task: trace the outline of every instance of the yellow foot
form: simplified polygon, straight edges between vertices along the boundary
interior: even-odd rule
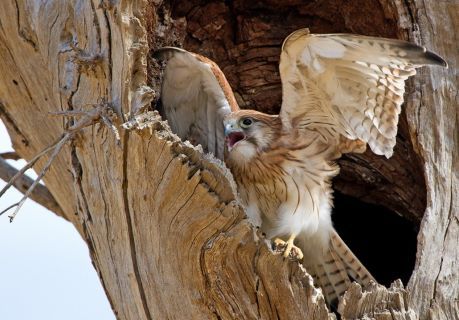
[[[294,241],[295,237],[296,236],[292,235],[287,242],[279,238],[274,239],[274,245],[275,249],[278,253],[283,251],[283,256],[285,257],[289,257],[293,259],[301,260],[303,258],[303,254],[301,250],[302,249],[300,249],[294,245]]]
[[[366,150],[366,142],[363,141],[358,139],[354,140],[352,140],[348,139],[341,135],[340,136],[340,142],[338,146],[339,152],[342,153],[364,153]]]

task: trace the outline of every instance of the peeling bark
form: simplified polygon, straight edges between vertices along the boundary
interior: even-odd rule
[[[87,242],[94,264],[118,319],[194,318],[203,319],[333,319],[319,290],[313,287],[311,278],[299,263],[285,260],[271,252],[262,236],[248,223],[237,201],[231,175],[221,163],[178,139],[156,113],[141,114],[156,99],[160,78],[157,64],[147,56],[149,51],[163,45],[181,45],[209,56],[220,64],[236,92],[240,105],[276,112],[280,103],[280,87],[276,69],[281,40],[293,29],[307,26],[314,32],[350,32],[404,38],[423,43],[446,58],[450,64],[450,70],[424,70],[411,84],[394,158],[388,161],[367,153],[342,159],[342,174],[335,184],[339,190],[368,201],[383,204],[412,220],[422,219],[416,268],[406,290],[398,282],[388,289],[376,285],[363,294],[356,285],[348,291],[338,308],[344,319],[458,319],[459,278],[457,246],[459,235],[457,195],[458,191],[457,78],[456,33],[449,38],[438,37],[449,28],[457,28],[457,5],[453,3],[428,4],[416,1],[360,1],[346,3],[330,0],[318,2],[294,1],[202,1],[177,2],[161,1],[50,1],[46,2],[5,0],[0,3],[0,115],[12,137],[14,149],[23,159],[30,159],[75,122],[48,116],[49,111],[89,110],[102,103],[108,103],[118,116],[121,144],[117,145],[113,132],[102,122],[80,131],[60,154],[45,177],[46,185],[63,211],[63,215],[72,222]],[[43,167],[45,159],[36,164],[36,171]]]

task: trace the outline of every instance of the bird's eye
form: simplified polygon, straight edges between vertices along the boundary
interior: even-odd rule
[[[243,119],[242,119],[240,124],[242,128],[248,128],[251,124],[252,126],[253,120],[250,118],[245,118]]]

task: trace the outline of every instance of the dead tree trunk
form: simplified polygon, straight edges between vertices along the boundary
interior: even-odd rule
[[[0,3],[0,116],[6,125],[17,153],[25,159],[30,159],[66,132],[72,135],[45,175],[46,185],[61,209],[59,213],[72,222],[87,242],[95,266],[118,319],[277,319],[333,319],[305,269],[296,262],[286,261],[270,252],[263,239],[244,218],[244,212],[238,204],[231,175],[221,164],[204,156],[194,147],[180,141],[156,114],[150,113],[134,121],[133,115],[149,109],[156,96],[159,80],[157,66],[148,56],[148,51],[162,45],[183,45],[188,49],[201,52],[217,61],[228,76],[241,105],[276,112],[280,102],[280,89],[276,66],[282,38],[299,27],[309,27],[312,32],[347,32],[405,38],[425,45],[445,57],[450,65],[450,70],[423,70],[411,83],[395,155],[389,162],[369,154],[342,159],[343,170],[335,185],[342,192],[387,206],[412,220],[421,220],[416,266],[407,289],[397,282],[389,289],[377,285],[363,295],[357,285],[349,290],[339,307],[342,318],[408,319],[459,319],[459,257],[457,247],[459,240],[458,195],[459,150],[457,96],[457,55],[459,6],[452,2],[428,3],[420,1],[307,1],[138,1],[80,0],[43,2],[5,0]],[[93,112],[75,117],[50,117],[48,113],[68,110]],[[87,120],[82,130],[72,131],[82,118]],[[45,157],[33,167],[39,172],[45,164]],[[128,129],[120,126],[128,121]],[[119,130],[120,146],[116,137]]]

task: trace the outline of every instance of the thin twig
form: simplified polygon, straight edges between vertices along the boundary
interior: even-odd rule
[[[44,207],[60,216],[65,217],[64,212],[48,189],[42,184],[38,184],[31,194],[30,193],[30,198]],[[0,180],[8,181],[19,171],[11,165],[4,159],[0,157]],[[20,192],[24,194],[30,187],[35,180],[31,178],[24,174],[13,183],[13,186]]]
[[[68,110],[66,111],[49,112],[47,113],[51,116],[69,116],[67,117],[73,116],[85,116],[89,113],[87,111],[75,110]]]
[[[108,103],[103,103],[88,111],[70,110],[53,113],[53,115],[66,116],[83,116],[78,121],[65,130],[65,132],[63,136],[51,145],[38,154],[20,170],[19,170],[0,192],[0,197],[11,187],[18,178],[24,176],[26,170],[30,168],[45,154],[51,150],[54,149],[51,155],[45,165],[40,172],[38,176],[24,193],[24,195],[20,201],[10,206],[1,212],[0,215],[13,208],[16,207],[15,211],[9,217],[11,223],[24,203],[30,196],[36,187],[49,169],[52,163],[59,153],[66,142],[72,138],[75,134],[84,128],[98,122],[102,122],[110,128],[114,133],[118,144],[120,141],[120,136],[118,130],[109,118],[113,116],[113,111]]]
[[[19,202],[16,203],[12,205],[11,205],[2,211],[0,212],[0,216],[4,213],[8,211],[12,208],[19,205]],[[10,217],[10,221],[11,223],[11,219]]]
[[[23,175],[29,169],[45,154],[51,150],[58,144],[61,139],[59,139],[46,148],[40,152],[32,159],[21,169],[17,172],[0,192],[0,197],[11,187],[16,180],[18,178]]]
[[[119,132],[115,125],[113,123],[107,116],[101,115],[101,117],[106,126],[110,129],[111,129],[115,136],[117,146],[120,146],[121,144],[121,140]]]
[[[9,216],[11,223],[16,215],[32,192],[46,173],[51,165],[54,159],[56,158],[64,144],[73,136],[73,133],[66,133],[62,139],[58,143],[55,147],[53,152],[45,165],[38,176],[32,184],[24,194],[23,198],[19,202],[13,214]]]

